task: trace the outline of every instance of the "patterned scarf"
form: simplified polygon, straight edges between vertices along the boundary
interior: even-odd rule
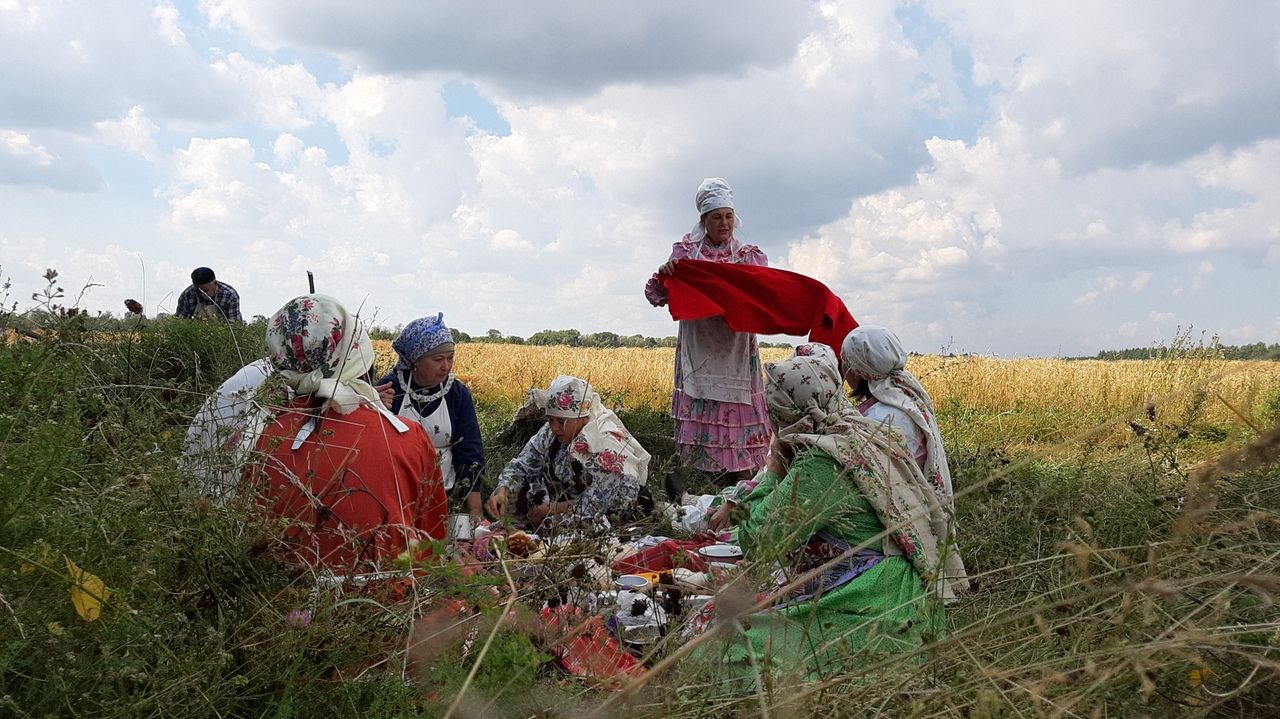
[[[863,417],[843,394],[843,384],[832,352],[819,351],[808,356],[798,356],[765,366],[769,414],[777,427],[779,440],[798,447],[815,447],[832,456],[872,505],[894,544],[915,567],[928,586],[935,587],[948,599],[967,586],[966,571],[951,536],[952,512],[934,490],[903,446],[881,430],[878,424]]]
[[[920,430],[926,440],[926,454],[924,474],[934,487],[944,495],[948,504],[953,502],[953,487],[941,434],[932,400],[917,378],[905,369],[907,356],[898,337],[885,327],[864,325],[856,328],[846,336],[841,349],[841,362],[846,374],[868,381],[869,390],[878,402],[902,410]]]
[[[571,418],[589,417],[588,421],[580,432],[569,444],[570,455],[589,469],[607,473],[618,473],[639,479],[641,483],[646,481],[650,455],[624,426],[616,414],[604,406],[599,396],[586,381],[575,377],[561,375],[552,382],[545,398],[545,411],[548,417]],[[542,393],[530,393],[536,402],[543,399]]]
[[[311,294],[293,298],[273,315],[268,325],[266,340],[271,362],[280,373],[288,386],[300,395],[314,395],[325,399],[320,411],[331,408],[348,415],[367,400],[375,409],[381,407],[377,391],[364,379],[376,356],[369,335],[357,316],[349,314],[342,305],[329,296]]]
[[[433,317],[423,317],[414,320],[404,327],[392,345],[399,358],[395,369],[402,372],[411,370],[418,359],[430,353],[437,348],[454,342],[451,330],[443,323],[443,312]]]

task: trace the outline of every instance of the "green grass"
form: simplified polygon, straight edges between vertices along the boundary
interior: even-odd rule
[[[411,685],[404,682],[403,649],[414,617],[378,595],[319,596],[310,625],[294,629],[286,621],[289,610],[307,606],[313,578],[277,565],[265,551],[274,529],[245,502],[220,505],[198,496],[176,462],[186,424],[209,390],[263,350],[261,330],[168,320],[141,325],[134,334],[103,339],[66,326],[38,341],[0,349],[0,717],[288,717],[443,716],[466,679],[477,652],[453,643],[433,648]],[[1119,447],[1076,446],[1045,459],[959,441],[953,451],[962,549],[978,591],[948,614],[949,636],[929,649],[924,663],[889,659],[814,685],[775,689],[769,696],[718,697],[699,688],[708,668],[682,663],[608,709],[608,715],[687,717],[770,714],[774,716],[1263,716],[1280,714],[1280,561],[1280,471],[1260,458],[1208,482],[1194,482],[1180,454],[1224,439],[1191,417],[1148,424],[1158,430]],[[559,674],[527,625],[516,621],[499,631],[455,716],[579,716],[616,696]],[[656,493],[672,461],[671,422],[661,411],[625,410],[620,414],[654,456],[650,475]],[[73,609],[64,556],[102,579],[112,593],[98,621],[83,622]],[[514,408],[482,401],[479,408],[490,443],[490,478],[520,444],[496,442]],[[478,600],[490,622],[503,608],[472,581],[444,570],[429,580],[432,590]],[[963,437],[965,423],[994,420],[948,407],[948,432]],[[1193,687],[1192,670],[1210,669],[1203,683]]]

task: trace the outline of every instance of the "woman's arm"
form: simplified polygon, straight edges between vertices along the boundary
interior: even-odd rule
[[[827,453],[811,450],[798,456],[785,476],[768,493],[753,493],[749,516],[739,525],[739,542],[748,556],[767,559],[780,559],[804,546],[810,538],[848,512],[857,511],[855,504],[858,496],[850,481],[839,478],[839,466]]]
[[[549,459],[549,450],[553,437],[549,424],[544,424],[534,436],[530,438],[518,455],[508,462],[500,474],[497,483],[498,488],[514,493],[520,489],[526,481],[545,473]]]

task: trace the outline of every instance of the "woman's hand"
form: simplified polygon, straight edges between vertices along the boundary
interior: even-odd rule
[[[795,453],[794,447],[775,436],[771,444],[766,463],[766,469],[773,474],[785,477]]]
[[[661,276],[668,276],[674,273],[677,263],[681,260],[678,258],[673,258],[662,265],[657,269],[657,274]]]
[[[505,515],[508,502],[508,490],[504,487],[498,487],[491,495],[486,506],[486,509],[492,519],[496,521],[501,519]]]
[[[388,410],[392,408],[394,397],[394,386],[392,382],[388,382],[374,387],[377,392],[381,401]]]
[[[720,531],[728,528],[731,524],[731,513],[737,505],[735,502],[727,500],[712,514],[708,521],[708,527],[713,531]]]
[[[558,502],[554,503],[544,502],[544,503],[531,508],[528,513],[527,518],[533,528],[536,529],[540,527],[543,522],[548,516],[558,514],[565,514],[573,511],[574,505],[572,502]]]

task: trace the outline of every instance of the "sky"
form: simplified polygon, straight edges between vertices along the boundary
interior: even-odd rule
[[[46,268],[57,268],[67,290],[87,309],[122,312],[125,297],[141,300],[149,314],[172,311],[193,267],[206,265],[239,291],[245,316],[269,315],[316,276],[318,288],[388,328],[442,310],[449,325],[473,334],[567,328],[660,336],[675,334],[670,315],[643,299],[643,283],[697,220],[693,194],[704,177],[725,177],[734,189],[742,241],[760,245],[774,265],[819,278],[840,295],[860,322],[891,326],[912,350],[1066,357],[1168,341],[1182,328],[1231,344],[1280,339],[1280,2],[1017,2],[816,2],[812,0],[712,0],[698,3],[500,2],[176,0],[99,2],[0,0],[0,280],[10,279],[9,300],[27,308]]]

